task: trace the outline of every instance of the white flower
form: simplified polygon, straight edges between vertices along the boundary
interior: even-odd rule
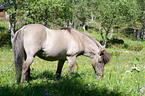
[[[141,72],[139,71],[141,70],[136,67],[132,67],[131,70],[134,71]]]

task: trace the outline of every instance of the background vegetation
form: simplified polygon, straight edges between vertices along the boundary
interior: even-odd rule
[[[144,96],[145,94],[145,53],[144,30],[144,0],[79,0],[27,0],[1,0],[0,3],[6,4],[4,6],[10,5],[11,7],[6,10],[10,17],[9,22],[4,20],[0,20],[0,96]],[[11,34],[13,34],[21,27],[26,24],[30,24],[33,23],[37,23],[45,25],[49,28],[58,29],[62,27],[70,27],[82,31],[101,42],[105,43],[107,52],[111,55],[111,62],[107,64],[104,69],[104,76],[102,79],[95,77],[95,74],[91,65],[91,59],[82,56],[76,59],[74,78],[70,78],[68,72],[68,62],[65,63],[63,70],[61,79],[58,81],[55,80],[55,73],[57,66],[57,62],[53,62],[45,61],[41,59],[36,57],[34,61],[31,66],[32,81],[21,84],[16,84],[15,72],[15,68],[12,64],[14,59],[13,57],[13,53],[11,49]]]
[[[39,23],[44,25],[50,28],[56,29],[62,27],[70,27],[78,29],[83,29],[83,31],[90,29],[98,30],[101,35],[104,44],[106,45],[106,44],[109,32],[110,33],[110,37],[111,39],[114,30],[117,29],[119,34],[119,30],[128,28],[130,28],[133,30],[126,30],[133,33],[134,37],[138,38],[138,39],[142,38],[143,40],[145,37],[144,33],[145,31],[145,6],[145,1],[143,0],[91,0],[32,0],[1,0],[0,3],[6,7],[8,7],[7,12],[9,15],[10,26],[9,31],[10,29],[11,34],[13,34],[20,28],[24,25],[34,23]]]

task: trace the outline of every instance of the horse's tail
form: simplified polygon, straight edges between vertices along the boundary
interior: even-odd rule
[[[20,82],[22,69],[23,62],[26,56],[25,53],[23,45],[23,29],[19,29],[21,30],[18,30],[15,34],[14,38],[12,40],[12,44],[14,55],[14,59],[15,67],[17,78],[17,82]]]

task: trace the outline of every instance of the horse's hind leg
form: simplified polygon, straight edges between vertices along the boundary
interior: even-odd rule
[[[56,79],[60,79],[59,78],[61,74],[62,68],[64,64],[65,60],[59,60],[58,63],[56,74],[56,76],[57,74]]]
[[[24,82],[25,78],[27,74],[29,75],[30,74],[29,71],[30,73],[29,67],[30,69],[30,64],[31,64],[34,58],[33,56],[28,56],[22,67],[22,74],[21,79],[21,83]]]
[[[31,80],[30,71],[31,70],[29,65],[28,71],[27,78],[29,82]],[[27,55],[26,57],[26,52],[25,55],[24,59],[26,62]]]

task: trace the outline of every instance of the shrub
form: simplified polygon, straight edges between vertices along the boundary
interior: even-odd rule
[[[108,41],[106,47],[107,48],[115,47],[122,48],[123,50],[123,48],[134,51],[141,51],[143,49],[143,45],[139,43],[134,43],[132,44],[128,43],[130,44],[125,44],[123,39],[119,39],[116,37],[111,38],[113,39],[108,39]],[[101,45],[103,42],[104,41],[100,41]]]
[[[121,39],[116,38],[118,37],[113,37],[113,39],[108,39],[107,43],[106,48],[115,47],[117,47],[124,48],[125,44],[124,46],[124,41]],[[100,41],[101,45],[103,42],[104,41]]]
[[[129,45],[127,49],[129,50],[140,51],[143,49],[143,45],[138,43],[134,43],[136,44],[132,44],[130,47]]]

